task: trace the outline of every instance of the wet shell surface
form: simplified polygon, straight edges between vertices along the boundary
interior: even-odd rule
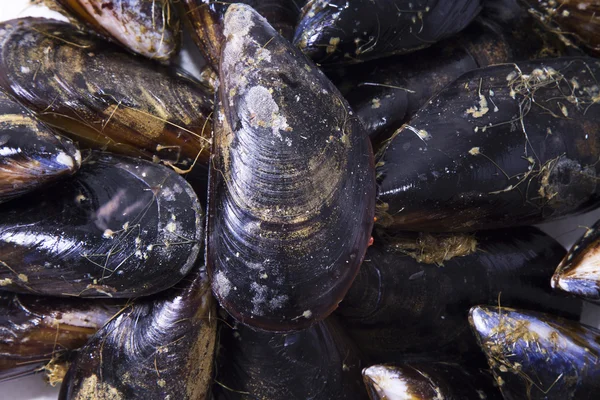
[[[532,308],[578,319],[583,303],[577,299],[558,296],[548,286],[554,269],[566,252],[559,243],[535,228],[530,227],[517,230],[498,230],[468,235],[454,236],[454,240],[420,240],[411,250],[405,240],[376,238],[374,245],[369,248],[359,274],[336,312],[365,356],[378,363],[395,362],[408,354],[426,353],[451,354],[463,353],[467,346],[477,349],[469,330],[467,316],[470,307],[482,303],[489,303]]]
[[[79,31],[69,24],[41,18],[27,18],[0,23],[0,85],[44,121],[61,129],[80,144],[124,154],[164,160],[183,169],[189,168],[197,157],[199,162],[207,164],[211,127],[208,121],[212,108],[212,102],[196,82],[155,63],[127,53],[115,45]]]
[[[377,0],[310,0],[304,7],[294,37],[294,44],[317,63],[322,64],[354,63],[395,54],[404,54],[427,47],[436,42],[453,35],[465,28],[480,11],[480,0]]]
[[[125,308],[92,337],[90,341],[79,351],[66,376],[58,399],[161,400],[165,399],[190,400],[205,400],[210,387],[216,335],[216,320],[211,318],[215,313],[215,304],[204,268],[197,267],[175,287],[154,297],[135,300],[130,306]]]
[[[221,54],[221,45],[224,40],[222,23],[225,12],[231,3],[206,0],[182,0],[182,6],[185,11],[184,15],[191,31],[192,37],[210,65],[217,71]],[[291,41],[300,11],[299,1],[295,0],[245,0],[236,2],[249,5],[262,16],[285,38]]]
[[[179,47],[180,41],[180,31],[179,20],[170,0],[56,0],[61,4],[71,13],[91,26],[100,33],[118,42],[131,51],[149,58],[163,61],[167,61],[175,55]]]
[[[220,340],[222,350],[217,361],[217,374],[213,392],[216,400],[260,399],[271,400],[306,399],[321,400],[363,400],[368,399],[367,393],[361,381],[360,372],[364,366],[356,349],[334,317],[330,317],[305,330],[283,334],[256,331],[237,323],[233,327],[222,325]]]
[[[502,399],[500,392],[494,387],[491,375],[477,371],[470,371],[462,365],[454,363],[436,362],[428,362],[423,361],[392,365],[373,365],[363,370],[363,379],[369,393],[371,400],[417,400],[452,399],[471,400],[498,400]]]
[[[119,311],[120,307],[114,300],[95,301],[76,299],[45,298],[5,292],[0,292],[0,381],[19,377],[33,373],[46,363],[52,384],[61,380],[66,370],[59,360],[69,352],[83,346],[94,333],[103,326],[106,321]]]
[[[220,66],[220,89],[210,176],[207,265],[211,274],[214,292],[221,304],[235,319],[257,328],[278,331],[304,328],[324,318],[336,308],[356,275],[367,247],[373,222],[374,194],[374,178],[370,143],[357,119],[331,82],[247,5],[233,5],[227,11],[224,22],[226,39]]]
[[[567,320],[547,314],[504,308],[485,306],[471,308],[469,319],[474,332],[483,350],[505,400],[569,399],[586,400],[596,399],[600,388],[600,344],[600,331],[574,321]]]
[[[79,169],[81,162],[81,154],[77,148],[69,139],[59,136],[50,128],[35,118],[23,107],[8,97],[4,92],[0,90],[0,203],[7,201],[74,173]]]
[[[580,296],[588,300],[600,302],[600,221],[591,227],[587,228],[583,236],[575,243],[561,262],[552,278],[552,288]]]
[[[600,200],[598,183],[600,138],[600,93],[597,79],[600,75],[600,62],[592,58],[561,58],[486,67],[466,73],[433,97],[391,140],[378,159],[379,223],[392,229],[424,231],[468,231],[537,223],[592,209]]]
[[[7,290],[59,296],[102,297],[133,297],[151,294],[169,288],[186,275],[199,255],[203,236],[202,221],[203,215],[197,197],[185,180],[169,168],[138,159],[95,152],[84,164],[77,175],[40,194],[35,193],[21,199],[16,204],[6,203],[0,207],[0,287]]]

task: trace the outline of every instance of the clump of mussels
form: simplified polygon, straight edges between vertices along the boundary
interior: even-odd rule
[[[70,24],[39,18],[26,18],[0,23],[0,85],[17,100],[33,111],[38,118],[60,129],[82,145],[104,149],[123,154],[162,160],[186,170],[196,161],[207,164],[211,128],[209,118],[212,107],[212,101],[197,82],[181,73],[124,52],[117,46],[78,30]]]
[[[0,286],[5,290],[59,296],[98,297],[135,297],[159,292],[175,284],[188,273],[201,252],[203,233],[201,208],[196,194],[184,179],[169,168],[146,161],[94,151],[84,162],[78,174],[41,194],[35,193],[21,199],[16,204],[10,202],[0,206]]]
[[[229,6],[224,19],[224,41],[222,53],[213,150],[211,161],[207,231],[207,266],[212,279],[213,291],[222,306],[237,320],[260,329],[279,331],[305,328],[330,314],[342,299],[357,273],[367,247],[373,222],[375,181],[372,150],[367,136],[346,102],[326,76],[284,39],[253,8],[240,4]]]
[[[79,169],[81,162],[81,154],[75,145],[68,139],[60,136],[50,128],[36,119],[23,107],[8,97],[4,92],[0,89],[0,203],[7,201],[75,173]]]
[[[26,373],[52,357],[49,367],[57,376],[64,359],[74,360],[61,392],[61,398],[173,398],[246,398],[376,399],[381,388],[386,397],[456,395],[466,399],[497,398],[497,388],[475,386],[488,378],[468,326],[468,308],[479,303],[535,308],[578,319],[582,301],[550,293],[550,276],[565,252],[556,242],[532,229],[453,234],[446,232],[524,224],[597,206],[598,60],[584,57],[482,67],[494,63],[564,54],[529,22],[515,1],[308,1],[297,34],[307,39],[304,51],[319,63],[344,64],[428,46],[464,28],[483,5],[486,18],[429,50],[368,64],[357,81],[395,86],[361,86],[410,93],[391,107],[366,96],[363,109],[352,109],[320,70],[286,42],[299,2],[247,1],[269,20],[274,29],[247,6],[223,4],[189,0],[185,17],[198,32],[204,32],[210,63],[219,72],[208,210],[206,272],[195,259],[202,246],[202,218],[195,194],[172,171],[147,162],[99,152],[84,156],[81,171],[0,207],[10,225],[0,250],[0,289],[84,296],[147,296],[119,302],[122,307],[78,354],[70,352],[115,310],[85,315],[81,324],[71,311],[54,312],[53,303],[80,299],[31,300],[49,308],[30,306],[24,294],[12,294],[11,309],[1,311],[0,348],[19,351],[0,359],[18,367],[6,377]],[[62,23],[23,18],[0,25],[0,81],[8,93],[45,120],[79,138],[79,144],[163,161],[183,173],[197,160],[207,162],[212,103],[198,83]],[[496,314],[487,307],[488,333],[475,312],[470,313],[505,398],[544,398],[593,397],[597,362],[595,346],[571,321],[559,320],[563,330],[515,316],[502,308]],[[370,239],[376,195],[371,150],[361,122],[384,119],[404,124],[379,156],[379,226],[358,279],[352,283]],[[223,316],[219,339],[215,340],[215,313],[210,287],[238,322]],[[38,334],[48,346],[51,324],[62,341],[56,348],[31,349]],[[364,369],[364,386],[359,371],[375,362],[406,366],[402,385],[390,366]],[[376,75],[397,62],[399,77]],[[443,57],[450,70],[439,70],[428,57]],[[98,15],[107,16],[117,2],[103,1]],[[141,25],[161,30],[166,25],[146,20]],[[406,230],[439,230],[447,233],[396,232]],[[153,1],[155,16],[166,2]],[[46,153],[33,151],[31,165]],[[325,318],[343,298],[337,314]],[[218,360],[211,377],[214,349]],[[426,221],[412,224],[416,213]],[[63,327],[79,341],[70,342]]]
[[[64,6],[70,13],[86,23],[99,33],[118,42],[126,48],[131,51],[156,60],[167,61],[175,55],[180,45],[180,37],[179,20],[170,0],[121,0],[117,2],[102,0],[55,0],[60,4]]]

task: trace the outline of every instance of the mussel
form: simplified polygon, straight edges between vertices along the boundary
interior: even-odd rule
[[[375,365],[363,370],[363,378],[368,390],[371,400],[426,400],[449,399],[474,400],[493,400],[502,398],[500,392],[493,385],[492,377],[481,371],[470,371],[460,364],[439,362],[422,362],[412,362],[395,365]]]
[[[213,149],[210,166],[209,206],[207,228],[207,264],[215,294],[222,306],[237,320],[260,329],[279,331],[304,328],[330,314],[340,302],[358,271],[369,241],[374,215],[374,175],[371,145],[360,124],[333,84],[297,50],[286,41],[258,14],[245,4],[229,6],[224,21],[225,40],[222,53]]]
[[[586,229],[584,234],[572,247],[568,253],[561,262],[552,278],[552,287],[555,289],[581,296],[589,300],[596,301],[600,301],[600,260],[599,256],[600,248],[600,220],[591,227]]]
[[[427,47],[436,42],[453,35],[465,28],[477,15],[481,9],[481,0],[310,0],[304,7],[294,37],[294,44],[317,63],[324,64],[352,63],[397,54],[404,54]]]
[[[413,240],[412,250],[408,239],[386,238],[375,238],[375,244],[369,248],[358,276],[336,312],[361,350],[370,361],[376,363],[397,362],[407,356],[423,353],[434,354],[441,360],[472,357],[473,353],[464,354],[477,346],[469,332],[467,317],[469,308],[482,302],[533,308],[558,313],[571,318],[579,318],[582,301],[553,294],[548,283],[555,267],[565,254],[565,250],[553,239],[535,228],[523,228],[518,230],[502,230],[450,237]]]
[[[190,29],[194,41],[214,70],[218,70],[222,42],[224,41],[223,30],[223,17],[230,3],[207,0],[182,0],[182,4],[185,17]],[[291,40],[293,36],[295,26],[300,12],[298,0],[241,0],[235,2],[249,5],[257,12],[268,20],[273,28],[285,38]]]
[[[174,285],[188,273],[200,253],[203,234],[202,223],[203,215],[197,196],[185,180],[169,168],[143,160],[103,153],[93,153],[83,164],[77,175],[56,185],[48,191],[23,197],[15,204],[9,202],[0,206],[0,287],[6,290],[60,296],[99,297],[133,297],[155,293]]]
[[[67,369],[58,361],[68,352],[83,346],[94,333],[103,326],[106,321],[119,311],[120,307],[116,302],[48,298],[0,292],[0,380],[15,378],[34,372],[49,364],[51,384],[59,382]]]
[[[78,353],[65,377],[59,399],[128,399],[152,400],[156,399],[199,400],[206,399],[210,387],[216,332],[215,310],[205,270],[198,265],[186,278],[175,287],[153,298],[138,299],[108,322]]]
[[[573,46],[582,46],[596,56],[600,55],[600,3],[596,0],[554,0],[550,1],[538,0],[520,0],[526,5],[530,6],[530,13],[544,25],[549,31],[557,35],[565,44]]]
[[[371,139],[378,142],[389,137],[397,129],[406,122],[434,95],[465,72],[490,65],[545,57],[564,54],[559,46],[552,46],[547,35],[534,28],[534,20],[526,14],[513,17],[510,23],[501,23],[479,17],[462,32],[427,49],[408,55],[402,55],[348,67],[344,72],[344,77],[339,84],[352,87],[345,95],[354,111],[364,124]]]
[[[4,92],[0,89],[0,203],[4,202],[72,174],[77,171],[81,163],[81,155],[78,149],[69,139],[59,136],[51,129],[36,119],[23,107],[8,97]]]
[[[575,322],[545,314],[500,307],[479,306],[471,309],[469,318],[471,325],[486,356],[505,400],[564,399],[590,400],[596,399],[600,388],[600,331]]]
[[[99,33],[118,42],[126,48],[135,53],[157,60],[167,61],[175,55],[179,47],[181,39],[180,34],[179,19],[172,5],[170,0],[106,0],[56,0],[61,4],[71,13],[88,24]]]
[[[124,154],[162,160],[183,169],[190,169],[195,159],[206,165],[211,127],[208,119],[212,108],[211,101],[198,83],[179,73],[175,74],[167,68],[124,52],[116,46],[97,37],[85,34],[66,23],[40,18],[26,18],[0,23],[0,85],[44,121],[65,131],[81,144]]]
[[[598,183],[600,138],[600,89],[597,78],[600,74],[600,61],[592,58],[573,57],[526,62],[482,68],[466,73],[435,96],[392,138],[378,159],[377,169],[378,177],[379,222],[392,229],[427,231],[468,231],[531,224],[586,211],[598,206],[600,200]]]
[[[255,331],[240,324],[229,326],[223,323],[220,334],[220,349],[217,363],[214,390],[215,400],[259,399],[266,400],[311,399],[315,400],[368,399],[367,393],[361,381],[360,371],[363,367],[359,354],[333,316],[305,330],[283,334]]]

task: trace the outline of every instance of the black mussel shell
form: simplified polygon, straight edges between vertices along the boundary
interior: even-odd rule
[[[494,387],[491,375],[477,370],[471,371],[461,364],[441,362],[411,362],[394,365],[374,365],[363,370],[363,378],[371,400],[427,400],[446,399],[453,400],[498,400],[502,399],[500,392]]]
[[[0,85],[44,121],[61,129],[83,146],[104,149],[123,154],[164,161],[184,170],[190,168],[195,161],[206,164],[208,159],[211,125],[208,118],[212,111],[212,101],[197,82],[156,63],[127,53],[113,44],[79,31],[69,24],[42,18],[26,18],[0,23]]]
[[[597,399],[600,388],[600,331],[584,325],[547,314],[512,309],[502,307],[478,306],[471,309],[469,319],[474,332],[487,358],[505,400],[567,399],[588,400]]]
[[[82,166],[77,175],[54,186],[44,193],[25,196],[18,202],[5,203],[0,208],[0,287],[7,290],[59,296],[104,297],[133,297],[155,293],[173,286],[188,273],[200,253],[203,234],[202,222],[203,214],[196,195],[184,179],[169,168],[146,161],[107,153],[94,153]]]
[[[297,50],[284,39],[259,15],[246,5],[231,5],[226,14],[224,22],[226,40],[221,61],[219,94],[222,104],[217,104],[214,146],[210,166],[207,266],[212,279],[213,291],[223,307],[237,320],[260,329],[279,331],[304,328],[330,314],[344,296],[357,272],[367,247],[373,222],[374,198],[374,178],[370,143],[361,126],[333,84]]]
[[[215,400],[261,399],[276,400],[298,399],[333,400],[368,399],[367,393],[361,381],[360,371],[364,366],[356,349],[332,316],[305,330],[283,334],[255,331],[240,324],[233,327],[223,324],[220,333],[220,348],[217,362],[215,383],[213,389]]]
[[[467,317],[469,308],[480,303],[490,303],[531,308],[558,313],[568,317],[579,318],[582,302],[578,299],[559,296],[552,292],[548,284],[554,269],[566,251],[553,239],[535,228],[523,228],[518,230],[487,231],[469,235],[414,241],[411,249],[409,240],[395,238],[377,239],[369,249],[358,276],[336,312],[347,327],[351,336],[366,356],[374,363],[395,362],[407,354],[423,353],[470,357],[463,351],[477,347],[469,331]]]
[[[532,15],[542,23],[549,32],[557,35],[566,44],[572,46],[581,46],[596,56],[600,56],[600,3],[596,0],[556,0],[552,1],[532,0],[522,0],[523,3],[531,7],[529,10]]]
[[[114,40],[131,51],[149,58],[163,61],[167,61],[175,56],[180,45],[181,35],[178,16],[169,0],[55,0],[74,16],[88,24],[99,33]]]
[[[480,0],[310,0],[304,7],[294,37],[294,44],[317,63],[326,64],[354,63],[370,59],[379,58],[395,54],[404,54],[427,47],[434,43],[457,33],[467,26],[480,10]]]
[[[97,301],[74,299],[63,299],[39,297],[4,292],[0,292],[0,381],[14,378],[35,372],[46,364],[56,365],[54,361],[70,351],[83,346],[94,333],[103,326],[106,321],[119,311],[120,306],[111,300]],[[54,384],[63,376],[51,376]]]
[[[197,400],[206,399],[210,388],[216,335],[215,304],[210,291],[210,286],[204,269],[197,268],[176,287],[152,298],[138,299],[111,320],[79,351],[68,372],[61,388],[59,399],[83,399]]]
[[[388,137],[406,122],[435,94],[464,73],[488,65],[546,57],[550,55],[562,55],[561,49],[551,46],[545,34],[533,28],[534,20],[527,15],[515,17],[511,23],[500,24],[488,19],[478,18],[468,27],[457,35],[414,54],[397,56],[349,67],[345,73],[351,77],[343,80],[341,84],[354,87],[345,95],[351,106],[365,126],[370,137],[376,142]]]
[[[597,78],[600,74],[600,61],[590,58],[561,58],[486,67],[466,73],[431,99],[391,140],[378,159],[378,177],[379,223],[392,229],[426,231],[468,231],[537,223],[588,210],[598,205],[600,187],[598,183],[600,136],[600,91]]]
[[[74,173],[79,169],[81,162],[81,154],[74,144],[68,139],[58,136],[55,132],[32,116],[27,110],[8,97],[4,92],[0,90],[0,203],[4,202]]]
[[[552,288],[580,296],[592,301],[600,301],[600,220],[591,227],[587,229],[584,235],[573,245],[568,253],[563,259],[557,268],[555,273],[552,278]]]
[[[222,26],[224,14],[231,3],[208,0],[182,0],[183,10],[193,38],[196,44],[214,70],[218,72],[219,61],[221,54],[221,46],[224,39]],[[300,11],[301,1],[295,0],[241,0],[235,2],[246,4],[250,6],[267,20],[276,31],[291,42]]]

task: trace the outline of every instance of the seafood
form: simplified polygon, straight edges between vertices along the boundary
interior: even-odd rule
[[[310,0],[304,7],[294,37],[294,44],[317,63],[326,64],[354,63],[395,54],[404,54],[427,47],[434,43],[457,33],[467,26],[477,15],[481,9],[480,0],[381,0],[374,2],[370,0]]]
[[[478,306],[471,309],[469,319],[474,332],[487,357],[490,366],[505,400],[538,399],[595,399],[600,388],[598,376],[600,372],[600,331],[573,321],[531,311],[523,311],[502,307]]]
[[[356,349],[333,317],[329,317],[305,330],[283,334],[255,331],[238,323],[231,327],[222,325],[220,337],[221,351],[217,363],[214,390],[215,400],[234,400],[246,398],[272,400],[305,399],[323,400],[346,399],[368,399],[367,393],[361,381],[360,372],[363,366]]]
[[[107,323],[78,353],[65,377],[59,399],[136,399],[151,400],[158,399],[197,400],[206,399],[210,387],[216,332],[216,321],[210,317],[216,312],[205,270],[196,266],[193,272],[175,287],[153,298],[138,299]]]
[[[344,296],[356,274],[366,251],[373,223],[375,190],[372,152],[369,140],[343,98],[329,80],[270,26],[267,21],[246,5],[231,5],[224,18],[225,40],[221,62],[213,150],[210,166],[209,206],[207,228],[207,264],[215,295],[221,304],[235,319],[253,327],[273,331],[282,331],[305,328],[330,314]]]
[[[97,37],[85,34],[66,23],[40,18],[27,18],[0,23],[0,85],[20,102],[33,111],[38,118],[64,131],[80,144],[123,154],[161,160],[182,169],[190,168],[195,160],[206,164],[209,153],[208,145],[211,129],[209,118],[212,108],[212,102],[196,82],[155,63],[124,52],[116,46]]]
[[[103,297],[134,297],[152,294],[171,287],[188,273],[200,253],[203,234],[202,223],[203,215],[196,195],[184,179],[169,168],[138,159],[104,153],[93,153],[83,164],[77,175],[56,185],[48,191],[23,197],[15,204],[9,202],[0,206],[0,287],[6,290],[58,296]]]
[[[596,0],[556,0],[552,1],[532,0],[522,0],[522,3],[529,6],[530,13],[546,27],[549,32],[557,35],[566,44],[570,46],[581,46],[587,49],[596,56],[600,56],[600,3]]]
[[[490,400],[502,398],[499,391],[493,385],[492,377],[482,372],[470,372],[462,365],[453,363],[433,362],[412,362],[396,365],[375,365],[363,370],[363,378],[370,396],[371,400],[431,400],[435,399]]]
[[[196,44],[214,70],[218,72],[219,61],[221,53],[221,45],[224,40],[222,23],[225,12],[231,3],[219,2],[207,0],[183,0],[182,4],[186,21],[189,25],[189,29]],[[291,41],[299,12],[299,1],[295,0],[245,0],[236,2],[249,5],[257,12],[268,20],[273,28],[285,38]]]
[[[555,267],[565,254],[565,250],[553,239],[535,228],[530,227],[516,230],[504,230],[479,232],[473,235],[462,235],[449,238],[414,241],[412,250],[408,239],[376,237],[374,245],[369,248],[359,274],[336,312],[361,350],[370,361],[377,363],[396,362],[410,354],[427,353],[439,355],[438,360],[448,359],[447,353],[455,360],[456,356],[469,357],[474,354],[464,354],[467,348],[477,348],[469,331],[467,319],[468,310],[471,306],[487,302],[538,309],[558,313],[568,317],[579,318],[582,302],[576,299],[556,296],[547,285]],[[418,262],[414,257],[431,263]]]
[[[74,144],[68,139],[58,136],[55,132],[32,116],[26,109],[8,97],[4,92],[0,90],[0,203],[4,202],[36,189],[74,173],[79,169],[81,162],[81,154]]]
[[[169,0],[99,0],[56,0],[69,12],[85,22],[99,33],[118,42],[131,51],[149,58],[163,61],[167,61],[175,55],[180,45],[179,19]]]
[[[599,236],[600,220],[591,227],[587,229],[585,233],[573,246],[558,266],[551,282],[553,288],[559,290],[581,296],[589,300],[596,301],[600,300],[600,261],[599,254],[600,238]]]
[[[425,231],[470,231],[536,223],[586,211],[598,206],[598,173],[600,166],[597,162],[600,145],[600,91],[597,78],[600,74],[600,61],[592,58],[570,57],[487,67],[466,73],[433,97],[389,142],[378,159],[378,195],[379,223],[391,229]]]
[[[0,292],[0,381],[19,377],[42,369],[46,363],[50,373],[51,383],[55,384],[63,378],[61,372],[67,372],[58,360],[68,352],[83,346],[92,335],[103,326],[106,321],[119,311],[120,307],[115,302],[72,299],[61,299],[38,297],[4,292]]]
[[[455,36],[416,53],[388,58],[347,68],[346,74],[351,76],[342,81],[341,85],[349,85],[353,88],[345,95],[351,106],[365,126],[372,140],[380,141],[388,137],[406,122],[434,95],[465,72],[490,65],[546,57],[550,54],[561,55],[563,50],[551,45],[548,37],[534,28],[534,20],[526,15],[514,19],[510,24],[500,24],[488,19],[478,18],[463,31]]]

